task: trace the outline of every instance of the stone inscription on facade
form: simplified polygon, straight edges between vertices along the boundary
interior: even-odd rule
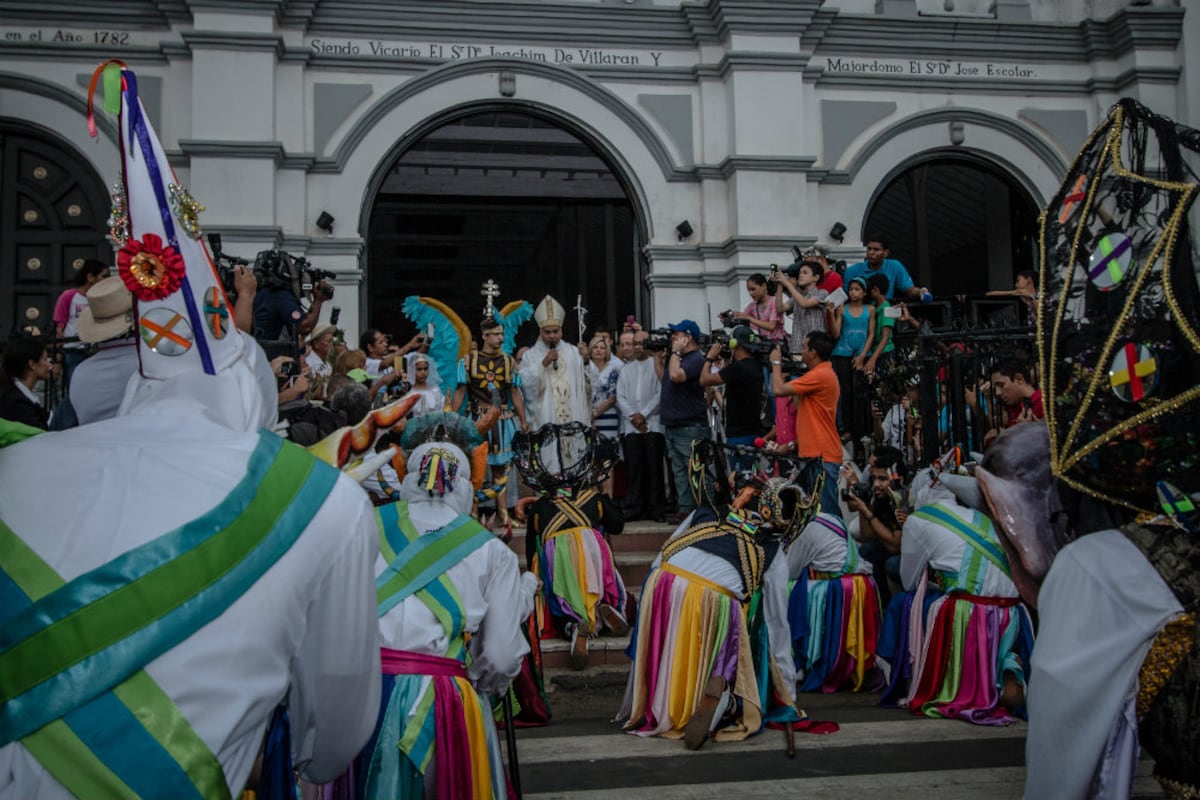
[[[119,48],[126,47],[153,46],[159,44],[162,38],[160,35],[109,29],[100,30],[45,27],[0,27],[0,43],[25,43],[39,45],[80,46],[99,46]]]
[[[870,59],[839,57],[826,57],[826,73],[868,75],[888,75],[929,78],[972,78],[1035,79],[1039,77],[1037,71],[1030,66],[1012,62],[968,62],[952,60],[912,60]]]
[[[613,65],[651,67],[668,65],[668,61],[675,61],[661,51],[641,51],[597,48],[561,47],[547,47],[527,45],[507,45],[480,43],[410,42],[332,38],[311,38],[305,43],[315,55],[383,59],[428,59],[440,61],[454,61],[477,58],[507,57],[560,65],[609,66]]]

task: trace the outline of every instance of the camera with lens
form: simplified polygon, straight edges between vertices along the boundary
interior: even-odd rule
[[[731,309],[728,309],[718,314],[718,319],[724,327],[731,328],[735,327],[739,324],[739,320],[734,316],[737,312]]]
[[[281,364],[281,372],[284,378],[287,379],[298,377],[302,374],[303,366],[300,360],[294,358],[290,361],[287,361]]]
[[[649,336],[644,345],[645,350],[649,352],[669,351],[671,347],[671,341],[672,333],[669,328],[658,328],[650,331]]]
[[[249,266],[250,261],[223,253],[221,234],[217,233],[211,233],[207,235],[215,266],[223,289],[231,301],[236,300],[235,267],[240,266]]]
[[[853,484],[841,492],[841,499],[848,502],[852,496],[857,498],[869,506],[872,502],[874,493],[872,487],[868,484]]]
[[[334,273],[313,267],[310,261],[301,256],[295,256],[285,251],[272,249],[259,252],[256,256],[253,268],[260,287],[267,289],[283,289],[290,290],[299,298],[312,293],[320,281],[335,278]],[[334,292],[332,286],[327,286],[324,291],[324,299],[332,299]]]

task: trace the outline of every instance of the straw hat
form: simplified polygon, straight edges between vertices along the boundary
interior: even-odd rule
[[[127,335],[134,324],[133,303],[133,296],[119,276],[113,276],[97,282],[87,293],[88,305],[81,313],[78,322],[78,334],[81,341],[92,343],[97,343]]]

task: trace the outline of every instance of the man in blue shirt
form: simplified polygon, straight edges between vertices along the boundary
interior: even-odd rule
[[[848,266],[843,276],[844,285],[849,285],[850,281],[859,276],[865,281],[868,277],[875,274],[883,274],[888,280],[888,289],[884,297],[890,302],[898,292],[902,298],[918,300],[928,292],[927,288],[915,286],[911,277],[901,262],[887,257],[891,253],[883,236],[873,234],[865,240],[866,252],[864,261]]]

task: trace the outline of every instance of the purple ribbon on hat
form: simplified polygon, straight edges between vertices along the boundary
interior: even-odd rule
[[[126,102],[129,110],[128,119],[130,138],[136,140],[146,162],[146,166],[159,209],[168,243],[179,252],[179,245],[161,171],[151,143],[149,131],[139,102],[136,75],[126,69],[123,73],[126,81]],[[185,270],[180,290],[183,296],[193,330],[204,331],[204,323],[201,317]],[[205,373],[214,376],[216,372],[205,334],[198,334],[195,340]]]

